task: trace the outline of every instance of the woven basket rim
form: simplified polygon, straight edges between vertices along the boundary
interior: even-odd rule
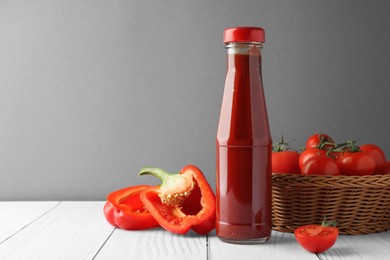
[[[272,173],[273,185],[279,185],[283,186],[291,184],[295,186],[310,186],[317,185],[321,187],[335,187],[339,186],[347,188],[356,188],[373,187],[371,188],[390,187],[390,174],[384,175],[372,175],[354,176],[340,175],[336,176],[314,175],[289,174],[279,173]]]

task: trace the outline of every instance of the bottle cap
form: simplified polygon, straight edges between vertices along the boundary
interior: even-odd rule
[[[265,42],[265,33],[264,29],[257,27],[232,27],[224,30],[224,43],[235,42]]]

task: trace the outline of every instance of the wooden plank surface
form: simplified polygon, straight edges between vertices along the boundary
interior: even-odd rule
[[[273,231],[270,240],[263,244],[253,245],[243,245],[231,244],[220,241],[220,239],[214,235],[209,236],[210,258],[208,258],[213,260],[224,259],[243,259],[247,260],[254,259],[258,260],[263,259],[284,259],[295,260],[293,259],[302,260],[316,260],[319,258],[314,254],[310,253],[302,249],[296,242],[293,234]]]
[[[337,240],[335,245],[329,250],[323,253],[318,255],[319,259],[330,260],[336,259],[345,260],[358,260],[362,259],[375,260],[390,259],[390,231],[384,232],[371,234],[351,236],[352,235],[343,235],[339,236]]]
[[[123,259],[124,256],[132,256],[128,259],[147,260],[162,260],[166,259],[173,260],[207,260],[206,236],[200,236],[193,232],[190,232],[185,235],[175,235],[160,228],[144,231],[127,231],[119,229],[115,230],[109,239],[96,257],[97,260],[108,259]]]
[[[193,232],[183,235],[176,235],[159,228],[146,231],[128,231],[116,229],[106,222],[102,209],[105,202],[0,202],[0,259],[57,259],[136,259],[141,260],[146,259],[171,260],[186,259],[184,260],[201,259],[225,260],[234,259],[287,259],[291,260],[318,259],[334,260],[365,259],[388,259],[390,255],[390,231],[375,234],[354,236],[341,235],[334,246],[330,250],[318,255],[310,253],[301,248],[290,233],[273,232],[270,241],[261,245],[238,245],[225,243],[219,240],[213,232],[207,236],[200,236]]]
[[[92,259],[96,254],[114,229],[110,226],[106,225],[106,221],[102,212],[103,202],[60,202],[54,209],[49,211],[14,235],[0,244],[0,259],[13,259],[17,260],[24,259]]]
[[[46,214],[57,206],[59,202],[23,202],[20,201],[16,202],[0,202],[0,244],[4,242],[9,239],[24,228]]]

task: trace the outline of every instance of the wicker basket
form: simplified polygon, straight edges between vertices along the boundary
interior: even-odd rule
[[[297,227],[302,225],[316,223],[320,224],[324,218],[338,221],[337,226],[341,234],[365,234],[385,231],[390,229],[390,175],[354,176],[321,176],[317,175],[307,176],[292,174],[283,174],[273,173],[272,178],[272,211],[273,229],[278,231],[287,232],[293,232]]]

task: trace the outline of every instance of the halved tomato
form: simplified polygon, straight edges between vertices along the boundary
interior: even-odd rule
[[[332,247],[335,243],[337,239],[339,232],[338,228],[314,224],[311,224],[299,227],[295,230],[294,234],[297,240],[301,246],[310,252],[315,253],[321,253],[327,250]]]

